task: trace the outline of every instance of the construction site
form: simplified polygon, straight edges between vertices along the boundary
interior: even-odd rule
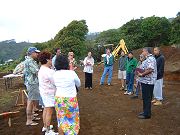
[[[116,60],[113,73],[112,85],[110,87],[106,84],[102,86],[99,85],[101,76],[103,71],[103,64],[99,64],[94,66],[93,80],[93,90],[88,90],[84,89],[84,74],[81,66],[76,71],[76,72],[81,80],[82,85],[78,93],[78,99],[80,110],[80,135],[148,135],[178,135],[180,132],[180,91],[180,49],[176,46],[168,46],[160,48],[165,57],[165,72],[163,90],[163,96],[164,98],[162,106],[152,106],[152,115],[151,119],[145,120],[141,120],[137,118],[138,113],[142,111],[142,100],[141,98],[133,100],[127,95],[123,95],[124,91],[120,89],[120,80],[118,80],[118,65]],[[26,126],[26,96],[24,91],[25,89],[22,78],[17,78],[10,81],[12,81],[10,86],[6,87],[3,79],[0,80],[0,125],[0,135],[42,135],[41,130],[43,125],[42,118],[37,126]],[[53,119],[54,130],[57,131],[57,125],[56,116],[54,110]],[[132,51],[137,59],[140,53],[141,55],[142,49]],[[1,72],[0,77],[1,78],[6,74]],[[39,112],[39,116],[42,117],[42,112]]]

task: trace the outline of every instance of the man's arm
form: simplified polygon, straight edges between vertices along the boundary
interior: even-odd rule
[[[149,68],[150,69],[146,69],[143,73],[140,73],[138,70],[137,72],[139,77],[143,77],[153,72],[153,69]]]

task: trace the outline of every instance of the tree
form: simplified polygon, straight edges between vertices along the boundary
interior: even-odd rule
[[[141,27],[141,25],[143,20],[142,16],[140,19],[135,19],[135,20],[133,19],[128,22],[125,24],[120,28],[119,29],[120,33],[120,37],[118,38],[123,39],[124,39],[129,50],[135,49],[143,47],[143,43],[144,43]]]
[[[85,43],[86,35],[88,31],[88,27],[85,20],[81,20],[79,21],[73,20],[68,26],[63,28],[63,29],[59,31],[57,35],[55,36],[54,41],[56,47],[60,47],[62,48],[62,52],[66,53],[70,51],[73,51],[77,57],[81,57],[84,53],[85,49]]]
[[[174,19],[173,20],[171,24],[172,25],[171,34],[171,43],[175,44],[179,44],[180,42],[180,12],[178,12],[176,18]]]
[[[117,45],[120,39],[119,38],[119,31],[116,29],[109,29],[111,30],[104,31],[100,33],[96,39],[96,43],[99,43],[103,45],[104,44],[112,44]]]
[[[141,27],[143,36],[145,43],[146,46],[152,46],[150,47],[157,46],[163,44],[168,44],[170,40],[170,35],[171,25],[167,18],[163,17],[157,17],[153,16],[151,17],[145,18],[142,23]]]

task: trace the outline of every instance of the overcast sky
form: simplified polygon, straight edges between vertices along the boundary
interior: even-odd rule
[[[37,42],[41,42],[46,41],[52,38],[56,35],[58,31],[69,24],[73,20],[79,20],[83,19],[86,20],[90,32],[97,32],[114,28],[118,28],[130,20],[134,18],[135,19],[142,17],[147,17],[155,15],[155,16],[171,18],[169,17],[175,17],[178,12],[180,12],[180,0],[0,0],[0,41],[10,39],[14,39],[18,42],[22,41]]]

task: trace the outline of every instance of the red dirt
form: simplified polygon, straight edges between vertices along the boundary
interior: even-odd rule
[[[84,89],[84,74],[81,69],[77,71],[77,72],[82,82],[82,86],[78,94],[78,98],[80,110],[80,117],[81,127],[79,135],[126,135],[178,135],[180,132],[180,94],[179,89],[180,85],[180,81],[175,80],[173,81],[165,81],[164,94],[164,100],[162,106],[152,106],[152,118],[147,120],[140,120],[137,118],[137,114],[142,111],[142,99],[131,100],[128,96],[123,95],[123,91],[120,91],[120,82],[117,78],[117,64],[115,64],[113,78],[112,82],[112,86],[99,86],[99,80],[103,70],[103,68],[95,67],[95,72],[93,76],[93,90],[91,91]],[[0,103],[4,94],[9,93],[10,97],[12,98],[11,102],[4,105],[0,105],[0,113],[10,110],[20,110],[20,116],[12,119],[12,126],[13,127],[9,128],[6,120],[0,120],[0,135],[41,135],[41,129],[43,125],[41,120],[39,121],[39,125],[33,127],[25,126],[26,116],[25,111],[25,107],[14,107],[16,97],[17,93],[10,93],[16,90],[20,87],[22,87],[22,83],[18,79],[12,88],[14,89],[9,89],[8,92],[4,92],[4,87],[1,79],[0,84]],[[53,116],[53,124],[55,127],[56,132],[57,130],[57,125],[55,117],[55,113]],[[176,78],[180,74],[176,74]],[[42,116],[42,113],[39,114]]]

